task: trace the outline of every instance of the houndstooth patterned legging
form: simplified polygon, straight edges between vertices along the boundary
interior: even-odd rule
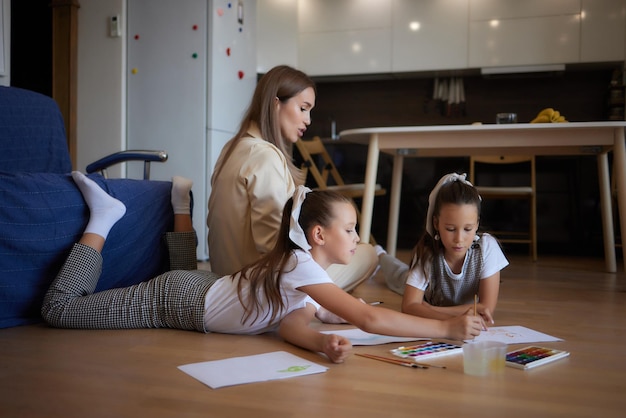
[[[124,288],[111,289],[94,293],[102,268],[102,258],[100,253],[92,248],[78,243],[74,245],[70,254],[45,296],[42,308],[42,316],[51,326],[63,328],[103,329],[156,328],[171,328],[206,332],[203,321],[205,296],[209,288],[220,277],[211,272],[200,270],[183,270],[179,268],[197,266],[195,255],[196,238],[195,233],[167,233],[166,240],[170,251],[171,267],[175,268],[148,281]]]

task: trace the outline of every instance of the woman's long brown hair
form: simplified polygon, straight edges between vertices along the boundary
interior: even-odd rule
[[[294,250],[300,248],[289,239],[290,217],[293,205],[293,198],[289,198],[284,207],[280,229],[276,243],[273,249],[257,261],[241,269],[241,277],[238,283],[238,297],[246,312],[241,322],[251,319],[253,323],[257,321],[262,307],[267,303],[271,308],[270,322],[274,321],[285,308],[282,298],[281,289],[281,281],[282,273],[293,270],[296,264],[288,265],[295,260],[291,256]],[[312,191],[307,194],[301,208],[299,222],[307,237],[312,228],[317,225],[329,228],[335,216],[335,204],[340,203],[354,204],[351,200],[345,196],[332,191],[326,190],[322,191]],[[242,290],[247,284],[250,288],[247,300],[242,297]]]
[[[288,167],[296,185],[304,184],[304,176],[301,170],[293,164],[293,148],[291,143],[285,143],[280,130],[280,123],[274,102],[277,97],[281,102],[285,102],[310,86],[316,93],[316,86],[313,80],[303,72],[285,65],[281,65],[273,68],[261,77],[256,87],[249,107],[240,125],[239,130],[231,140],[221,167],[225,166],[227,161],[238,143],[246,134],[252,122],[256,123],[264,140],[276,146],[283,154],[287,161]],[[220,170],[213,173],[213,178],[217,178]]]

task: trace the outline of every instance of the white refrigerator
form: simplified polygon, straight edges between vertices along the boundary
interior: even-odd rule
[[[128,0],[127,39],[127,149],[163,149],[170,155],[166,163],[151,163],[151,178],[157,180],[170,180],[172,176],[179,175],[193,179],[194,200],[193,223],[198,235],[198,260],[210,260],[207,239],[206,217],[211,175],[216,161],[223,146],[239,128],[239,123],[247,108],[256,85],[256,0]],[[140,178],[143,167],[133,164],[128,167],[128,177]]]

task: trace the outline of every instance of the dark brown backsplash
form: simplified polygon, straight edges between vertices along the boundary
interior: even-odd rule
[[[425,78],[367,81],[331,81],[317,82],[318,93],[312,123],[306,136],[331,137],[331,119],[336,121],[337,131],[354,128],[382,126],[468,124],[473,122],[494,123],[497,112],[516,112],[520,123],[529,122],[542,108],[551,107],[557,109],[571,121],[595,121],[608,120],[607,97],[613,69],[587,71],[567,71],[560,76],[484,78],[480,76],[464,76],[466,100],[465,113],[454,116],[443,115],[432,97],[434,79]],[[537,160],[538,196],[537,200],[539,257],[543,254],[587,255],[602,256],[603,248],[596,159],[588,156],[540,156]],[[412,247],[423,228],[429,192],[441,176],[452,171],[463,172],[468,170],[468,158],[413,158],[405,160],[403,176],[398,247],[407,249]],[[363,146],[337,143],[328,145],[339,170],[349,182],[363,182],[367,149]],[[522,205],[510,206],[483,206],[483,221],[492,224],[524,228],[528,221],[528,208]],[[375,198],[372,232],[378,242],[385,245],[388,216],[389,195]],[[377,181],[389,190],[391,177],[392,161],[390,156],[381,154]],[[504,249],[509,252],[527,252],[527,246],[510,245]],[[515,173],[496,173],[504,180]]]
[[[540,77],[521,76],[517,77],[485,78],[479,75],[463,77],[466,97],[465,114],[457,116],[442,115],[433,96],[434,78],[401,79],[370,81],[317,82],[317,102],[313,112],[313,121],[306,136],[330,137],[331,120],[336,120],[337,132],[347,129],[380,126],[467,124],[474,122],[495,123],[495,115],[499,112],[517,112],[519,122],[530,122],[542,108],[551,107],[557,109],[571,121],[595,121],[608,119],[606,102],[613,69],[608,69],[584,71],[580,70],[566,71],[560,75]]]

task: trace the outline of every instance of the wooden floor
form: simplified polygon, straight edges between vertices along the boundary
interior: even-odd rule
[[[521,256],[513,256],[509,267],[503,271],[500,301],[496,315],[496,325],[521,325],[559,337],[566,341],[542,344],[572,352],[569,358],[529,371],[508,368],[499,376],[475,377],[462,374],[462,354],[431,361],[448,369],[411,369],[354,356],[341,365],[330,364],[322,356],[289,345],[273,335],[253,336],[235,336],[168,330],[95,331],[52,329],[42,324],[0,330],[0,417],[255,417],[475,417],[624,417],[626,412],[626,277],[623,272],[616,274],[603,273],[603,259],[558,258],[542,257],[535,264]],[[284,350],[330,367],[326,373],[268,382],[212,389],[177,369],[178,365],[268,352]],[[385,288],[380,274],[355,290],[354,294],[369,301],[381,300],[386,308],[399,309],[400,297]],[[368,347],[355,347],[355,352],[385,354],[398,343]]]

